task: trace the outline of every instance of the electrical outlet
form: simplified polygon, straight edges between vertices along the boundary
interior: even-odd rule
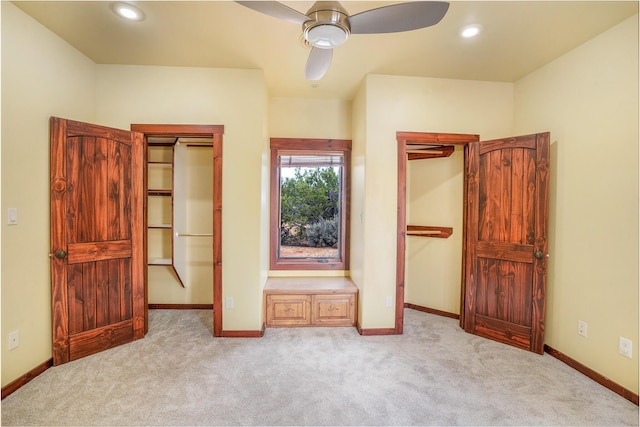
[[[619,338],[619,353],[629,358],[632,358],[632,341],[628,339],[621,336]]]
[[[19,331],[14,331],[9,334],[9,350],[11,350],[19,346]]]
[[[578,334],[584,337],[587,337],[587,323],[583,321],[579,320],[578,323]]]
[[[228,309],[232,309],[234,305],[233,298],[234,297],[226,297],[225,302],[226,308]]]
[[[392,296],[387,296],[386,299],[386,307],[392,307],[393,303]]]

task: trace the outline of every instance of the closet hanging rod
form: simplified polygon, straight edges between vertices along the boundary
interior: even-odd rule
[[[179,237],[213,237],[213,234],[211,233],[176,233],[176,236]]]
[[[406,232],[407,237],[408,236],[433,237],[438,238],[447,238],[451,236],[453,232],[453,228],[449,227],[422,226],[407,225]]]
[[[182,137],[177,139],[176,144],[180,144],[190,146],[194,146],[213,147],[213,138],[194,138]]]
[[[445,150],[439,149],[434,150],[432,149],[411,149],[406,151],[407,154],[423,154],[428,153],[434,155],[441,155],[445,153]]]

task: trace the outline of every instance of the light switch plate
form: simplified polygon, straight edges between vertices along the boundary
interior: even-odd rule
[[[17,208],[8,208],[8,219],[7,221],[8,225],[17,225],[18,223],[18,212]]]

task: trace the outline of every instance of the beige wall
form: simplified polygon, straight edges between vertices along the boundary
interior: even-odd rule
[[[363,272],[354,279],[361,290],[361,324],[363,328],[394,328],[395,309],[397,197],[397,131],[465,133],[480,134],[484,139],[508,135],[512,127],[513,84],[441,79],[375,75],[369,75],[354,104],[354,115],[358,115],[357,126],[364,124],[364,138],[358,138],[356,164],[363,166],[352,192],[364,191],[364,200],[361,204],[363,222],[361,233],[367,241],[360,246],[353,246],[358,255],[352,263],[352,269]],[[441,296],[459,292],[460,286],[459,242],[455,238],[442,242],[448,249],[426,263],[418,253],[421,248],[412,246],[407,258],[428,266],[437,264],[439,270],[454,272],[446,276],[447,282],[436,282],[445,277],[437,277],[427,268],[409,267],[410,275],[405,282],[406,296],[416,295],[416,300],[428,306],[448,304],[444,309],[454,311],[455,299]],[[442,191],[428,196],[437,199],[436,203],[453,211],[462,206],[461,191],[452,193]],[[410,184],[413,194],[427,194],[431,182],[420,183],[412,179]],[[422,167],[429,167],[429,161],[411,163],[411,174],[418,175]],[[462,187],[461,175],[454,171],[452,187]],[[423,281],[429,281],[432,287],[425,299]],[[420,220],[417,207],[410,207],[412,219]],[[391,297],[393,302],[389,308],[386,303],[387,297]],[[362,140],[366,141],[362,160]],[[355,224],[351,229],[360,232]]]
[[[2,293],[1,334],[2,386],[51,358],[51,303],[49,257],[49,116],[72,117],[79,120],[92,121],[95,117],[95,64],[19,10],[9,2],[1,2],[2,76],[2,145],[1,150],[2,166],[2,264],[1,273]],[[6,226],[6,212],[9,207],[18,208],[19,225]],[[8,333],[19,330],[19,346],[11,351],[7,349]]]
[[[515,85],[515,120],[517,133],[528,133],[544,129],[550,131],[552,144],[548,292],[547,296],[546,343],[616,382],[638,393],[638,249],[638,19],[636,15],[519,81]],[[633,340],[633,360],[618,354],[619,335]],[[583,338],[577,334],[577,320],[587,321],[588,338]]]
[[[351,109],[351,102],[333,99],[276,98],[269,99],[269,137],[291,138],[350,139],[352,130]]]
[[[262,226],[263,218],[268,215],[267,205],[263,204],[264,157],[268,154],[268,141],[264,133],[266,117],[266,91],[262,70],[250,70],[137,66],[97,65],[96,118],[98,123],[127,129],[131,123],[166,123],[219,124],[225,127],[223,147],[223,246],[223,300],[230,296],[234,300],[233,309],[223,308],[223,330],[260,330],[262,323],[261,291],[267,264],[262,246],[268,244],[266,232]],[[154,298],[169,300],[169,296],[162,296],[155,293]],[[181,292],[173,286],[171,292]]]
[[[357,90],[352,107],[352,147],[351,186],[352,190],[351,199],[350,261],[350,276],[359,289],[357,317],[357,324],[362,325],[363,302],[367,292],[364,287],[365,279],[364,271],[365,263],[364,257],[366,244],[366,236],[364,232],[365,186],[365,163],[366,129],[367,124],[366,117],[367,85],[366,78]]]

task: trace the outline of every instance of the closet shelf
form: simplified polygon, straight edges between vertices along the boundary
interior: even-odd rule
[[[423,226],[407,225],[406,235],[409,236],[430,237],[441,238],[447,238],[451,236],[453,232],[453,228],[449,227]]]
[[[181,266],[177,266],[176,257],[177,250],[174,237],[175,217],[175,194],[173,190],[176,186],[176,170],[177,163],[175,145],[177,138],[170,137],[161,139],[157,141],[148,141],[147,156],[148,173],[147,178],[151,186],[147,191],[147,203],[153,196],[165,199],[161,202],[154,198],[153,205],[148,211],[153,219],[147,226],[148,231],[155,230],[154,235],[161,231],[162,240],[154,240],[151,249],[152,255],[148,254],[147,265],[169,267],[181,287],[185,287],[183,279],[184,275],[178,272],[184,272]],[[167,208],[171,209],[171,218],[164,213]],[[168,243],[167,235],[170,236],[170,243]]]
[[[414,160],[427,159],[448,157],[452,155],[454,151],[454,146],[432,146],[426,145],[424,146],[412,146],[412,148],[407,150],[408,160]]]
[[[148,260],[148,265],[165,266],[171,266],[172,262],[171,258],[152,258]]]
[[[176,270],[172,258],[150,258],[147,265],[152,266],[171,267],[171,270],[175,276],[175,277],[182,288],[185,288],[184,282]]]

